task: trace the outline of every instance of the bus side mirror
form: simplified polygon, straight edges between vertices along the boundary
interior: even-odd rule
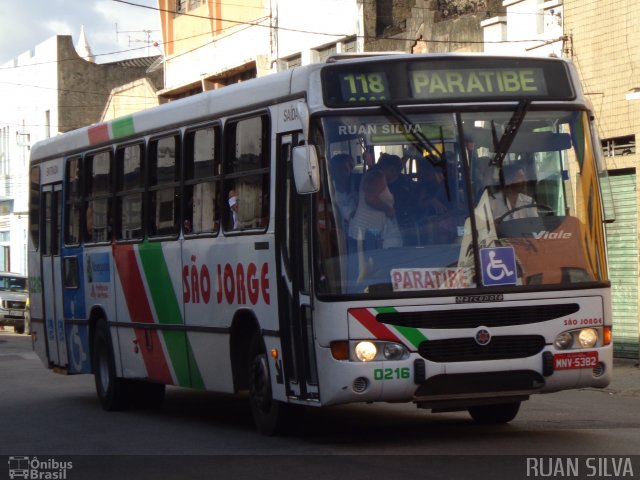
[[[301,145],[293,148],[292,159],[293,172],[296,189],[299,194],[308,194],[318,192],[320,187],[319,172],[319,165],[317,152],[314,146],[310,145]]]

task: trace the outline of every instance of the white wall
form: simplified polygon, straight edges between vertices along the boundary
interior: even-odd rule
[[[271,7],[274,18],[272,22],[279,27],[272,36],[268,18],[261,23],[265,26],[247,27],[243,25],[229,30],[223,35],[216,37],[215,41],[201,48],[166,59],[166,68],[165,89],[170,89],[200,81],[203,76],[209,76],[221,73],[260,58],[266,60],[267,69],[277,71],[276,60],[301,54],[303,65],[314,61],[313,49],[333,44],[342,39],[362,33],[360,8],[357,0],[271,0]]]
[[[10,240],[0,242],[0,246],[9,246],[11,253],[10,262],[12,271],[26,274],[26,244],[28,224],[28,168],[30,145],[46,136],[49,130],[53,136],[57,131],[57,38],[53,37],[29,51],[0,66],[0,103],[3,107],[0,116],[0,128],[9,128],[8,150],[0,162],[8,162],[8,175],[0,175],[0,199],[13,199],[13,212],[0,216],[0,228],[10,230]],[[28,145],[20,146],[17,142],[16,133],[25,134],[20,138],[25,139],[28,134]],[[46,111],[50,112],[49,117],[51,125],[48,129]]]
[[[486,53],[501,54],[529,54],[539,56],[547,56],[551,55],[562,56],[563,14],[562,0],[505,0],[501,3],[506,9],[506,17],[495,17],[482,22],[485,44],[484,49]],[[496,43],[500,41],[506,41],[503,43]]]

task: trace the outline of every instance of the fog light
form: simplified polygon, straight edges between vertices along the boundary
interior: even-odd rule
[[[363,362],[367,362],[371,361],[375,359],[377,353],[377,349],[374,343],[369,341],[363,341],[356,344],[354,351],[357,359]]]
[[[596,330],[592,328],[587,328],[581,330],[578,335],[578,340],[582,348],[590,348],[594,347],[597,342],[598,338],[598,334]]]
[[[556,337],[554,344],[557,348],[562,350],[570,348],[573,342],[573,336],[568,332],[563,332]]]

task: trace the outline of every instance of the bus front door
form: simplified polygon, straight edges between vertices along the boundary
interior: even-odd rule
[[[301,132],[297,132],[279,136],[279,167],[276,197],[278,202],[276,212],[287,212],[277,216],[277,239],[279,255],[278,276],[278,283],[280,318],[280,334],[283,348],[284,380],[288,396],[300,400],[317,401],[319,397],[315,356],[311,301],[310,244],[310,201],[308,196],[302,197],[297,195],[293,179],[291,160],[292,147],[296,145]]]
[[[62,183],[43,186],[42,196],[44,220],[42,231],[42,271],[43,293],[43,310],[49,360],[51,366],[58,367],[66,367],[68,362],[63,314],[62,289],[61,243],[62,211]]]

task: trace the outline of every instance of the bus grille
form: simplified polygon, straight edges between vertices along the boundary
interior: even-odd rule
[[[490,327],[521,325],[543,322],[573,314],[579,310],[579,305],[575,303],[567,304],[535,305],[493,308],[455,309],[409,312],[388,312],[376,314],[376,320],[381,323],[404,327],[431,329],[449,329],[476,328],[481,326]]]
[[[461,338],[437,340],[426,340],[419,345],[418,352],[425,359],[435,362],[452,362],[498,360],[503,359],[524,358],[538,354],[544,348],[545,342],[544,337],[536,335],[494,336],[488,345],[482,346],[477,343],[474,338]]]

